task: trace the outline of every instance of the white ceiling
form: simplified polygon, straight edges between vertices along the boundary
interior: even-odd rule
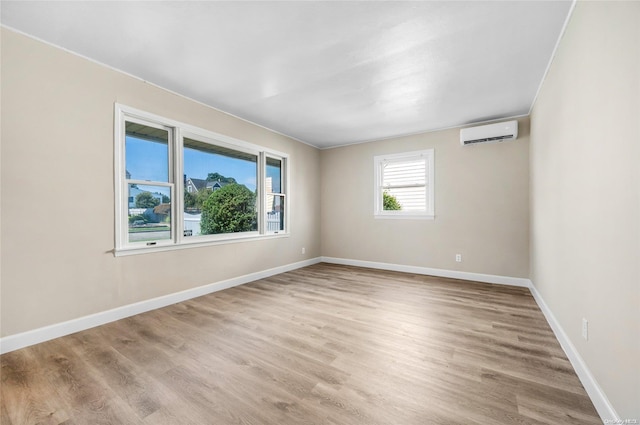
[[[375,2],[251,2],[189,1],[69,2],[1,1],[2,24],[126,72],[186,96],[321,148],[421,132],[528,113],[571,7],[571,1]]]

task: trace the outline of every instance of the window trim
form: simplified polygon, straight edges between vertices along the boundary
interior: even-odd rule
[[[266,202],[265,184],[266,176],[266,156],[282,160],[283,195],[289,195],[290,184],[289,177],[289,155],[278,151],[227,136],[121,104],[114,103],[114,137],[115,235],[114,255],[119,256],[240,242],[245,241],[289,237],[290,221],[289,196],[285,196],[284,230],[276,233],[266,233],[265,228],[266,215],[264,207]],[[184,136],[215,145],[252,154],[258,157],[256,186],[259,190],[258,217],[258,231],[200,236],[196,238],[184,237],[184,185],[179,183],[183,181],[183,159]],[[169,182],[138,181],[139,184],[156,185],[160,183],[171,188],[171,206],[172,222],[171,239],[159,241],[153,245],[128,242],[128,198],[127,185],[129,180],[125,174],[126,167],[125,144],[126,130],[125,121],[134,121],[143,124],[170,130],[169,139],[169,162],[168,166]]]
[[[283,199],[284,215],[284,230],[270,231],[266,228],[267,224],[266,219],[262,223],[264,234],[275,235],[283,233],[287,233],[288,215],[289,208],[288,183],[289,182],[288,175],[288,162],[285,157],[281,156],[280,154],[269,151],[265,151],[262,157],[261,163],[264,170],[265,180],[262,182],[264,186],[262,193],[263,193],[261,210],[266,214],[268,195],[277,196],[281,196]],[[267,192],[266,187],[266,177],[267,157],[281,161],[281,185],[280,192]]]
[[[374,156],[374,218],[379,219],[435,219],[434,194],[434,148],[424,150]],[[393,211],[383,210],[382,181],[383,176],[382,163],[390,161],[396,162],[414,160],[418,158],[424,158],[426,162],[425,177],[425,188],[427,205],[425,211]]]
[[[221,147],[257,156],[256,173],[256,177],[260,180],[255,183],[260,194],[261,192],[259,186],[262,174],[260,165],[261,151],[252,148],[247,146],[235,146],[227,140],[222,142],[218,137],[210,137],[200,132],[182,130],[179,138],[177,142],[176,150],[180,158],[176,162],[176,166],[179,176],[184,175],[184,160],[183,156],[184,148],[184,138],[188,138],[199,142]],[[193,237],[184,237],[184,220],[181,221],[180,228],[177,229],[176,240],[176,244],[185,244],[198,243],[217,242],[242,237],[261,236],[260,227],[261,220],[258,219],[258,230],[245,232],[204,235]],[[176,201],[176,207],[180,214],[184,214],[184,192]],[[258,218],[260,218],[262,210],[258,204]]]

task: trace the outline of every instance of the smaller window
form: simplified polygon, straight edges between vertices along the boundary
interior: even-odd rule
[[[266,220],[266,233],[277,233],[285,231],[285,194],[283,182],[283,171],[284,159],[270,156],[266,156],[266,175],[265,186],[266,198],[265,204]]]
[[[170,243],[173,237],[172,207],[173,191],[173,184],[170,178],[169,154],[172,129],[166,126],[129,117],[125,121],[125,147],[124,156],[126,168],[126,188],[128,195],[128,204],[125,209],[127,216],[126,234],[122,236],[124,242],[133,245],[152,246]]]
[[[374,215],[377,218],[434,218],[434,172],[433,149],[428,150],[398,154],[375,156],[374,161],[375,174]]]

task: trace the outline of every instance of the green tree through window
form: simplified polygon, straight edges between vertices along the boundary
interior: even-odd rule
[[[397,200],[395,196],[392,195],[385,191],[384,193],[383,191],[383,210],[401,210],[402,208],[400,204]]]
[[[135,206],[138,208],[152,208],[157,206],[160,204],[160,200],[154,197],[150,192],[144,191],[135,196]]]
[[[204,201],[202,209],[201,226],[201,234],[213,234],[252,231],[257,230],[256,197],[254,193],[243,185],[237,184],[228,184],[215,191]]]

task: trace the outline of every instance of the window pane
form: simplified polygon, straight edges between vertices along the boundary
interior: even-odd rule
[[[413,184],[425,185],[425,176],[426,162],[423,158],[417,160],[399,161],[387,162],[383,164],[383,187],[408,185]]]
[[[258,156],[188,138],[184,138],[184,221],[185,237],[212,234],[244,232],[257,230],[257,183]]]
[[[394,188],[384,189],[383,196],[383,210],[389,210],[414,211],[424,211],[426,208],[426,191],[424,186],[420,187]]]
[[[166,186],[142,185],[128,184],[128,197],[129,201],[128,210],[128,242],[148,242],[171,239],[171,209],[170,188]]]
[[[266,232],[275,232],[284,231],[284,219],[285,215],[284,206],[284,196],[267,194],[266,213]]]
[[[125,153],[126,151],[126,178],[129,179],[165,182],[169,182],[168,159],[168,144],[169,134],[167,130],[152,127],[126,121]]]
[[[266,162],[266,193],[282,193],[282,161],[277,159],[267,157]]]
[[[393,211],[415,213],[426,212],[429,206],[427,172],[430,166],[428,163],[432,157],[427,151],[413,155],[390,157],[392,158],[376,157],[379,185],[378,189],[381,196],[381,211]]]

